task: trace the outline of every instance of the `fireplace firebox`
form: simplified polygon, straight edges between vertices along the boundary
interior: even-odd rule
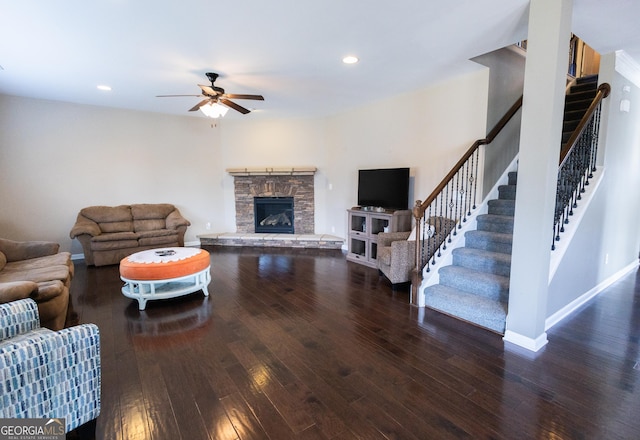
[[[254,197],[254,207],[255,233],[271,233],[294,234],[294,201],[293,197]]]

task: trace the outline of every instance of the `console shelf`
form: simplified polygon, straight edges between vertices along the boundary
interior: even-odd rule
[[[348,225],[348,248],[347,259],[351,261],[371,267],[377,268],[377,234],[381,232],[399,232],[411,230],[411,224],[412,214],[410,210],[383,211],[369,211],[358,208],[354,208],[347,211]]]

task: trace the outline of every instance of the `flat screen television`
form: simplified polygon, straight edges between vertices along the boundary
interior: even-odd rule
[[[358,205],[361,207],[378,207],[390,210],[399,209],[408,209],[409,201],[410,168],[389,168],[385,169],[367,169],[359,170],[358,179]]]

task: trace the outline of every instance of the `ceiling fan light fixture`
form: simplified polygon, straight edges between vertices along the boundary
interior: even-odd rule
[[[216,102],[211,102],[203,105],[199,108],[205,115],[211,118],[217,118],[225,116],[229,108],[225,106]]]

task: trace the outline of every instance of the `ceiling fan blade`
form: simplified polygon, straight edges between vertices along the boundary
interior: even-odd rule
[[[190,111],[195,111],[199,110],[200,107],[207,104],[210,100],[209,98],[201,101],[189,110]],[[196,95],[199,96],[201,95]]]
[[[198,84],[198,85],[201,89],[203,93],[204,94],[208,96],[215,96],[219,94],[218,92],[214,90],[211,86],[203,85]]]
[[[156,95],[156,97],[188,97],[199,96],[203,96],[200,94],[196,95]]]
[[[219,101],[225,105],[243,114],[251,113],[249,112],[251,111],[227,99],[223,98],[219,100]]]
[[[225,98],[238,99],[259,100],[264,101],[264,97],[261,95],[241,94],[228,94],[228,93],[224,95]]]

